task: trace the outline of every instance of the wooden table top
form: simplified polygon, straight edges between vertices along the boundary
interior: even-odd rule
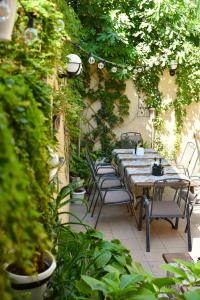
[[[120,154],[131,154],[135,153],[135,149],[114,149],[112,152],[113,155]],[[144,151],[144,153],[156,153],[156,150],[149,148],[145,148]]]
[[[156,153],[145,153],[144,155],[128,154],[119,154],[117,155],[117,159],[118,161],[131,160],[139,160],[152,159],[156,158],[157,160],[161,158],[162,158],[160,154]]]
[[[134,175],[151,175],[152,171],[152,170],[151,166],[147,167],[142,167],[138,168],[132,167],[128,167],[125,169],[125,173],[129,176]],[[171,174],[175,175],[173,174],[179,174],[184,172],[175,167],[170,166],[166,166],[164,169],[165,174]]]
[[[154,161],[154,159],[138,159],[136,160],[125,160],[123,161],[122,159],[120,166],[121,164],[121,167],[125,168],[130,167],[134,167],[141,168],[149,166],[150,167]],[[164,166],[168,166],[170,165],[168,161],[164,159],[162,161],[162,165]]]
[[[161,176],[147,175],[131,175],[130,178],[130,183],[137,186],[144,187],[152,187],[157,180],[162,180],[172,178],[177,179],[183,179],[188,180],[188,177],[186,175],[182,174],[166,174]]]

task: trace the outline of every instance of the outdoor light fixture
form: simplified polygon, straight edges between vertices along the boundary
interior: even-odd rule
[[[104,64],[103,62],[99,62],[98,64],[98,68],[101,69],[103,69],[105,65]]]
[[[0,40],[10,41],[11,40],[14,23],[15,19],[16,11],[16,0],[0,0]]]
[[[95,62],[95,58],[92,56],[90,56],[88,60],[89,64],[94,64]]]
[[[8,19],[10,15],[10,8],[8,4],[8,1],[6,0],[0,0],[0,22],[5,22],[7,19],[8,21]]]
[[[28,16],[28,28],[25,30],[24,35],[24,39],[26,43],[30,45],[31,44],[33,44],[36,40],[38,36],[38,34],[37,29],[33,28],[33,23],[34,17],[33,13],[29,13]]]
[[[66,66],[67,71],[69,75],[69,76],[73,77],[77,76],[81,73],[82,69],[82,63],[81,59],[78,55],[74,54],[70,54],[68,55],[67,56],[68,62]]]
[[[113,66],[111,69],[111,71],[112,73],[116,73],[117,71],[117,67]]]
[[[149,109],[149,115],[151,122],[155,117],[155,112],[156,114],[155,108],[151,107]]]
[[[178,65],[177,61],[173,60],[170,62],[170,65],[169,72],[171,76],[174,76],[175,75],[175,71],[176,71]]]

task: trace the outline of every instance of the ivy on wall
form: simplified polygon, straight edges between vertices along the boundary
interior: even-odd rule
[[[106,74],[100,70],[98,72],[98,86],[95,86],[95,92],[93,88],[87,90],[86,96],[90,103],[91,104],[97,101],[99,101],[101,105],[99,109],[92,115],[95,120],[97,125],[90,133],[89,138],[93,137],[92,138],[93,143],[100,140],[101,145],[103,153],[107,155],[110,154],[116,141],[116,138],[113,130],[115,127],[123,122],[123,118],[128,115],[129,103],[128,98],[124,95],[125,91],[125,85],[124,81],[115,79],[110,76],[106,76]]]
[[[185,114],[185,107],[190,103],[199,101],[199,56],[199,38],[200,34],[199,7],[199,2],[194,0],[188,6],[188,1],[175,1],[171,0],[163,1],[147,0],[109,1],[79,1],[67,0],[73,6],[83,25],[85,32],[81,44],[88,52],[96,54],[115,63],[117,63],[133,66],[133,72],[125,75],[120,72],[110,75],[117,79],[123,79],[132,78],[138,91],[145,93],[147,106],[156,108],[156,113],[155,126],[157,135],[156,136],[157,145],[160,150],[164,150],[165,146],[160,139],[160,137],[164,129],[164,112],[170,108],[163,104],[163,96],[158,90],[159,79],[165,69],[169,67],[171,60],[176,60],[178,64],[176,79],[178,87],[177,97],[170,107],[175,110],[176,122],[176,131],[177,140],[175,146],[175,152],[178,150],[181,138],[181,131]],[[106,111],[106,107],[102,101],[102,106],[101,110]],[[134,69],[137,65],[141,66],[140,70]],[[108,65],[106,70],[110,71],[111,66]]]
[[[15,259],[21,274],[35,271],[38,252],[51,247],[51,213],[50,209],[51,193],[49,182],[49,168],[47,162],[49,158],[47,145],[55,146],[55,139],[52,130],[52,102],[63,104],[56,92],[53,85],[48,84],[55,75],[58,66],[65,68],[67,61],[65,56],[70,53],[73,49],[66,41],[70,36],[74,39],[78,39],[79,23],[72,9],[66,5],[64,0],[57,1],[45,0],[33,0],[29,1],[21,0],[24,8],[18,3],[17,17],[14,28],[12,41],[8,43],[0,42],[0,61],[1,65],[0,76],[0,138],[1,142],[0,161],[0,225],[0,233],[1,237],[0,248],[1,253],[0,260],[0,265]],[[28,18],[26,13],[34,13],[34,26],[38,31],[38,39],[33,43],[27,44],[24,38],[24,32],[27,27]],[[0,298],[6,300],[15,299],[10,290],[4,271],[0,267]],[[65,20],[65,28],[60,29],[60,19]],[[66,86],[65,97],[69,97],[70,93]],[[71,98],[71,102],[75,101],[75,93]],[[58,88],[62,83],[58,83]]]

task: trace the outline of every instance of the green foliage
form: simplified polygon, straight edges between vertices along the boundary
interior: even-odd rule
[[[176,139],[175,150],[177,151],[180,144],[183,122],[185,115],[185,109],[188,104],[199,101],[199,38],[200,34],[199,11],[199,1],[191,1],[189,6],[187,1],[178,0],[180,1],[169,0],[165,1],[143,0],[115,1],[117,0],[103,1],[79,1],[67,0],[73,6],[83,25],[85,32],[82,43],[83,47],[87,50],[113,62],[133,67],[133,72],[129,72],[124,76],[121,68],[116,74],[109,75],[117,80],[129,78],[133,78],[135,84],[138,91],[146,96],[146,100],[147,106],[156,108],[156,118],[155,123],[157,135],[156,140],[160,141],[160,136],[163,131],[163,127],[159,124],[164,124],[164,120],[162,112],[166,111],[169,107],[164,106],[162,102],[162,96],[158,89],[159,79],[165,69],[169,67],[171,60],[177,60],[178,66],[176,80],[178,86],[177,99],[169,106],[175,110],[177,141]],[[98,100],[101,104],[101,108],[96,117],[97,127],[92,133],[94,137],[99,136],[103,149],[109,144],[113,143],[114,138],[111,127],[107,124],[108,118],[114,126],[118,125],[115,114],[108,106],[113,107],[113,101],[107,91],[102,97],[93,95],[93,101]],[[120,95],[120,91],[116,87],[118,83],[115,82],[114,90]],[[108,71],[112,65],[106,65]],[[164,145],[158,145],[158,148],[164,148]],[[134,68],[140,65],[140,70]],[[98,124],[103,122],[103,126]]]
[[[37,271],[37,258],[43,250],[51,247],[51,239],[53,234],[51,226],[52,217],[51,212],[51,193],[49,183],[49,169],[47,162],[49,158],[47,149],[47,145],[55,144],[52,128],[52,105],[55,94],[53,79],[56,75],[56,70],[58,66],[64,67],[67,61],[65,56],[74,49],[65,42],[71,36],[76,40],[80,34],[80,23],[76,18],[73,10],[66,5],[65,1],[38,0],[22,1],[27,13],[34,13],[34,26],[38,31],[38,38],[32,45],[24,42],[24,32],[27,27],[27,15],[19,2],[12,42],[6,43],[0,42],[0,59],[1,63],[0,78],[0,117],[1,121],[0,132],[1,145],[0,158],[0,168],[1,172],[0,179],[0,202],[1,206],[0,219],[0,230],[1,238],[0,247],[1,255],[0,262],[1,266],[7,261],[14,261],[21,272],[30,273]],[[0,276],[0,298],[8,300],[14,299],[5,275],[1,267]],[[58,27],[60,19],[65,19],[66,27],[60,31]],[[72,109],[72,98],[71,106],[66,109]]]
[[[124,81],[115,79],[107,75],[107,76],[101,71],[98,72],[99,80],[98,86],[96,86],[96,91],[89,89],[86,95],[91,104],[96,101],[100,101],[101,106],[96,113],[95,111],[93,116],[96,122],[97,126],[90,132],[89,139],[93,143],[100,140],[101,145],[103,153],[107,156],[110,155],[116,141],[115,135],[113,131],[115,127],[123,122],[123,118],[128,115],[129,111],[129,99],[124,95],[125,89],[125,85]]]

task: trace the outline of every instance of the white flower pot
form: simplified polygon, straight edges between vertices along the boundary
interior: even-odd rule
[[[16,0],[7,0],[6,3],[8,4],[9,10],[9,17],[5,21],[1,21],[0,24],[0,40],[10,41],[12,37],[12,33],[15,20],[16,12]]]
[[[136,155],[141,156],[145,155],[144,154],[144,148],[140,147],[138,147],[136,151]]]
[[[26,293],[30,294],[30,297],[25,299],[32,300],[42,300],[44,296],[44,294],[46,290],[48,281],[53,273],[56,267],[56,262],[54,257],[50,252],[46,251],[45,252],[44,260],[45,262],[47,266],[48,264],[48,269],[41,273],[34,275],[26,276],[22,275],[18,275],[10,272],[7,269],[9,265],[9,263],[5,268],[9,278],[11,279],[12,288],[16,291],[17,294],[21,294],[22,298]]]
[[[85,196],[86,190],[83,188],[82,187],[80,192],[72,192],[71,197],[72,195],[72,200],[74,204],[81,204],[82,202],[81,200],[83,200]],[[80,201],[76,201],[76,200],[80,200]]]

